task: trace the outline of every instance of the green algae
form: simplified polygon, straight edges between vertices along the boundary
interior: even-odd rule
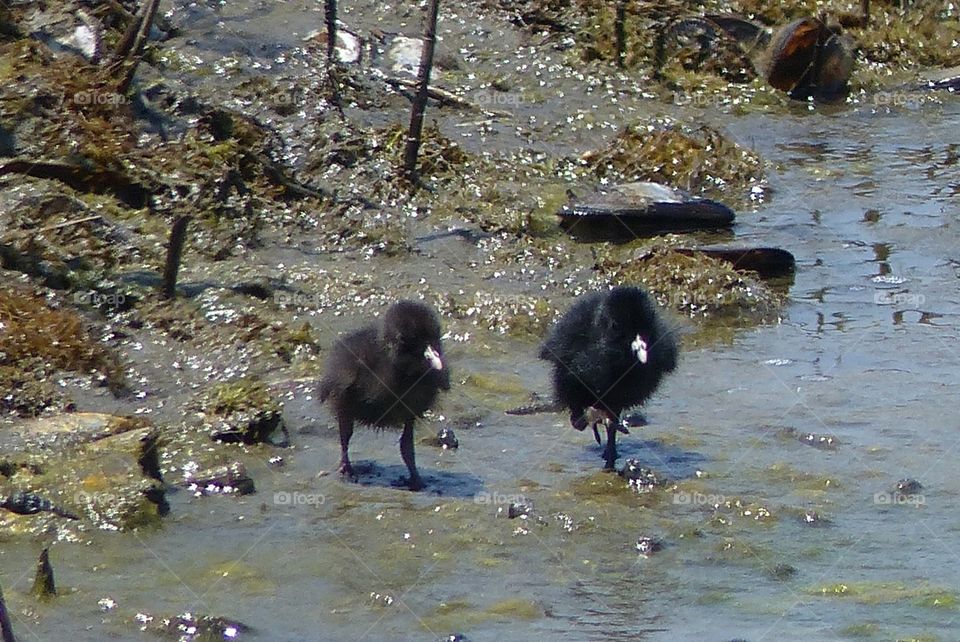
[[[799,490],[812,491],[832,491],[843,487],[840,480],[831,476],[811,473],[798,469],[791,464],[784,462],[778,462],[756,472],[756,478],[763,483],[772,485],[787,484]]]
[[[61,394],[49,384],[50,377],[61,371],[67,371],[90,377],[117,390],[123,386],[123,375],[119,359],[115,353],[91,337],[83,318],[68,308],[55,308],[44,298],[32,292],[7,287],[0,294],[0,323],[3,327],[0,337],[0,380],[3,388],[12,392],[0,405],[21,415],[35,415],[52,405]]]
[[[544,616],[544,611],[542,606],[534,600],[517,598],[513,599],[508,599],[497,602],[487,607],[486,613],[495,616],[505,617],[510,619],[531,620],[540,618]]]
[[[874,637],[881,633],[881,627],[875,623],[869,622],[853,624],[841,628],[838,633],[844,637],[865,638],[869,638]]]
[[[224,383],[215,386],[211,391],[205,409],[215,414],[222,415],[227,415],[237,412],[248,410],[266,409],[274,411],[280,411],[280,405],[262,382],[249,379],[242,379]]]
[[[849,600],[858,604],[869,605],[896,604],[900,603],[922,608],[955,610],[958,604],[958,594],[954,590],[922,583],[912,585],[895,582],[870,582],[840,582],[810,587],[805,592],[810,595]]]
[[[642,285],[655,297],[660,305],[688,317],[719,317],[725,320],[749,320],[753,322],[778,320],[785,297],[751,273],[737,270],[726,262],[701,254],[689,255],[674,251],[668,246],[651,246],[651,249],[632,249],[605,247],[598,250],[595,268],[603,278],[615,284]]]
[[[582,158],[598,179],[604,179],[617,183],[640,181],[654,182],[676,187],[735,206],[743,204],[751,186],[760,184],[763,175],[759,156],[734,142],[717,130],[705,125],[695,128],[677,123],[667,118],[646,123],[629,124],[604,148],[586,153]]]

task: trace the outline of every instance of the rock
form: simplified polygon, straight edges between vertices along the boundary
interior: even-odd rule
[[[211,439],[225,443],[238,443],[251,444],[267,442],[276,430],[281,430],[287,440],[286,429],[282,417],[282,406],[262,382],[244,379],[219,384],[201,399],[201,410],[207,418],[206,425],[209,426]]]
[[[921,79],[921,88],[940,90],[945,90],[949,92],[955,92],[960,91],[960,67],[954,67],[925,73]]]
[[[59,450],[87,443],[92,443],[109,437],[140,430],[150,424],[142,418],[87,412],[73,412],[24,421],[16,424],[9,431],[5,431],[0,445],[6,450],[13,448]]]
[[[337,61],[343,64],[356,64],[361,62],[365,44],[363,39],[338,20],[334,48],[334,55]],[[310,31],[303,39],[308,47],[319,47],[325,50],[328,39],[326,29]]]
[[[639,537],[634,547],[639,551],[642,556],[646,557],[662,550],[663,548],[663,544],[661,540],[650,537]]]
[[[684,70],[699,72],[714,72],[732,82],[749,82],[755,75],[755,66],[750,58],[751,52],[769,41],[770,33],[761,26],[739,17],[727,14],[712,14],[708,15],[684,18],[670,24],[658,37],[656,59],[658,76],[667,62],[677,62]]]
[[[244,496],[256,492],[253,479],[248,475],[244,465],[238,461],[208,469],[193,471],[185,471],[183,479],[179,484],[192,492],[197,496],[204,496],[216,494]]]
[[[730,263],[734,269],[756,272],[760,278],[766,279],[792,275],[795,270],[795,259],[791,253],[783,249],[764,247],[748,248],[726,247],[699,247],[697,248],[676,248],[677,252],[689,256],[694,256],[699,253]]]
[[[672,231],[686,231],[729,227],[734,222],[735,214],[730,208],[716,201],[693,197],[679,190],[658,183],[638,182],[615,186],[607,193],[600,195],[598,200],[563,207],[559,213],[562,227],[572,235],[585,240],[604,239],[630,241],[639,236],[650,236]]]
[[[509,519],[521,518],[525,519],[533,515],[533,504],[528,500],[521,500],[516,502],[511,502],[505,511],[503,507],[498,508],[498,515],[506,514]]]
[[[666,481],[649,468],[641,466],[639,461],[635,459],[627,459],[624,464],[624,467],[617,473],[622,477],[628,480],[629,486],[638,492],[649,492],[659,486],[665,485]]]
[[[202,616],[187,612],[182,614],[170,617],[159,617],[146,613],[137,613],[135,617],[141,631],[151,631],[178,642],[196,642],[218,640],[240,640],[242,635],[250,631],[250,627],[238,621],[218,616]]]
[[[389,71],[396,74],[401,73],[417,76],[423,47],[422,38],[412,38],[404,36],[396,36],[392,41],[385,52],[385,56]]]
[[[31,493],[18,491],[6,497],[0,503],[0,507],[19,515],[34,515],[41,512],[49,512],[55,515],[75,520],[79,519],[76,515],[56,506],[50,501]]]
[[[440,429],[435,437],[431,438],[423,439],[421,443],[432,446],[441,448],[445,450],[459,448],[459,443],[457,437],[452,429],[444,427]]]
[[[103,26],[99,21],[77,6],[72,11],[64,12],[52,9],[34,12],[24,23],[23,27],[30,30],[30,35],[46,44],[55,55],[77,55],[92,63],[98,63],[103,53]]]
[[[925,487],[918,481],[911,478],[903,479],[897,482],[895,492],[902,494],[917,494]]]
[[[49,527],[83,530],[93,527],[108,530],[123,531],[156,523],[169,511],[159,465],[160,433],[144,419],[93,413],[69,413],[15,424],[10,430],[12,438],[5,441],[4,458],[0,465],[0,493],[5,494],[2,505],[7,511],[0,511],[0,535],[6,536],[44,532]],[[63,518],[78,520],[75,527],[63,522]],[[1,487],[5,481],[11,488]]]
[[[783,563],[779,563],[772,569],[771,574],[773,579],[781,581],[789,579],[797,573],[797,569],[789,564]]]
[[[774,36],[768,49],[764,75],[771,86],[786,92],[794,99],[805,100],[811,97],[816,100],[828,102],[843,99],[848,92],[847,84],[852,73],[854,43],[850,38],[833,29],[817,18],[805,17],[794,21],[780,28]]]
[[[840,442],[834,437],[829,435],[810,433],[803,433],[799,435],[798,440],[802,443],[821,450],[836,451]]]

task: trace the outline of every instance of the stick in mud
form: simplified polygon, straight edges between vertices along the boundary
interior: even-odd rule
[[[159,0],[148,0],[137,14],[137,19],[130,23],[114,55],[112,62],[108,68],[108,72],[112,73],[126,67],[124,75],[120,79],[116,91],[121,94],[125,94],[131,84],[145,47],[159,6]]]
[[[429,83],[435,47],[439,0],[431,0],[429,7],[417,80],[418,84],[417,93],[414,99],[411,113],[411,117],[404,157],[403,172],[412,183],[416,184],[416,164],[421,140],[423,119],[429,94]]]
[[[337,4],[336,0],[325,0],[325,21],[327,32],[326,55],[328,70],[335,64],[335,49],[337,33],[336,21],[337,17]]]
[[[166,261],[162,283],[162,298],[171,299],[176,296],[176,282],[186,235],[187,226],[190,220],[191,216],[180,216],[174,222],[171,230]]]
[[[615,26],[617,65],[621,69],[625,67],[626,51],[626,30],[625,26],[626,16],[626,6],[627,0],[618,0],[616,10]]]
[[[330,103],[337,109],[342,119],[344,116],[341,102],[340,89],[340,77],[336,52],[337,28],[337,0],[324,0],[324,11],[327,34],[326,53],[326,73],[330,88]]]
[[[54,573],[49,558],[49,547],[42,550],[37,562],[35,577],[31,592],[36,597],[42,600],[47,600],[51,599],[57,595],[54,577]]]
[[[0,587],[0,639],[3,642],[16,642],[8,612],[3,595],[2,587]]]

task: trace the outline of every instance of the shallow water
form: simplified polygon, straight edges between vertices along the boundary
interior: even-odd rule
[[[770,188],[766,204],[739,217],[736,240],[789,249],[799,265],[782,322],[738,332],[732,342],[684,350],[680,367],[644,411],[650,424],[621,439],[621,459],[634,456],[676,484],[648,495],[633,494],[617,476],[601,473],[600,450],[589,435],[572,431],[563,415],[507,416],[527,390],[547,393],[547,373],[533,343],[485,334],[447,347],[458,385],[435,413],[453,421],[462,446],[451,453],[419,444],[416,455],[428,490],[416,495],[391,486],[404,473],[392,432],[359,431],[352,442],[353,457],[368,468],[360,484],[342,483],[334,473],[339,448],[326,412],[317,410],[312,381],[288,381],[284,415],[294,437],[283,469],[265,465],[275,448],[255,448],[247,458],[259,492],[244,498],[195,498],[185,491],[170,496],[171,514],[159,532],[95,535],[90,546],[58,545],[51,551],[62,598],[39,606],[27,596],[37,544],[16,543],[0,550],[1,581],[23,639],[132,639],[132,613],[208,613],[234,617],[254,627],[254,640],[431,640],[459,631],[474,642],[541,637],[554,640],[685,639],[956,639],[960,574],[960,530],[955,523],[960,491],[953,464],[957,450],[953,387],[960,371],[956,324],[960,308],[956,194],[960,186],[955,137],[960,101],[944,94],[941,100],[876,111],[868,103],[821,110],[740,116],[715,110],[670,110],[714,125],[763,156]],[[230,21],[201,6],[182,41],[202,39],[198,55],[233,54],[248,62],[298,42],[288,25],[321,23],[313,7],[232,4]],[[515,106],[519,116],[537,115],[537,124],[518,134],[506,123],[486,137],[466,137],[448,113],[441,124],[472,153],[524,144],[556,154],[591,148],[617,126],[536,140],[562,119],[546,104]],[[453,287],[477,287],[477,276],[464,267],[465,255],[483,253],[461,239],[420,240],[424,265],[398,261],[388,267],[405,277],[436,272]],[[615,109],[602,96],[579,93],[571,77],[547,78],[543,94],[564,90],[563,115],[581,107],[616,125],[628,116],[665,110],[632,93]],[[307,237],[292,247],[265,248],[258,257],[264,267],[284,262],[292,272],[360,260],[311,254]],[[498,40],[453,20],[445,24],[448,41],[484,47],[489,66],[496,41],[506,57],[521,38],[510,26]],[[908,476],[923,482],[922,495],[892,506],[888,490]],[[496,512],[521,497],[533,503],[538,518],[507,520]],[[815,450],[784,429],[835,436],[837,451]],[[645,559],[633,547],[641,535],[662,539],[664,550]],[[182,392],[158,370],[156,399],[174,401]],[[378,13],[362,5],[343,19],[370,26]],[[429,436],[443,421],[436,415],[422,424],[419,437]],[[314,315],[310,322],[350,325],[357,320]],[[801,518],[810,509],[828,522],[814,527]],[[109,595],[118,609],[101,613],[96,601]],[[740,499],[750,510],[712,506]]]

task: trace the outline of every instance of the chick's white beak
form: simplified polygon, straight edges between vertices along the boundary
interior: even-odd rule
[[[648,357],[647,344],[643,338],[638,334],[631,344],[631,348],[641,363],[646,364]]]
[[[424,356],[427,360],[431,367],[437,370],[443,370],[443,364],[439,352],[431,346],[428,345],[424,352]]]

